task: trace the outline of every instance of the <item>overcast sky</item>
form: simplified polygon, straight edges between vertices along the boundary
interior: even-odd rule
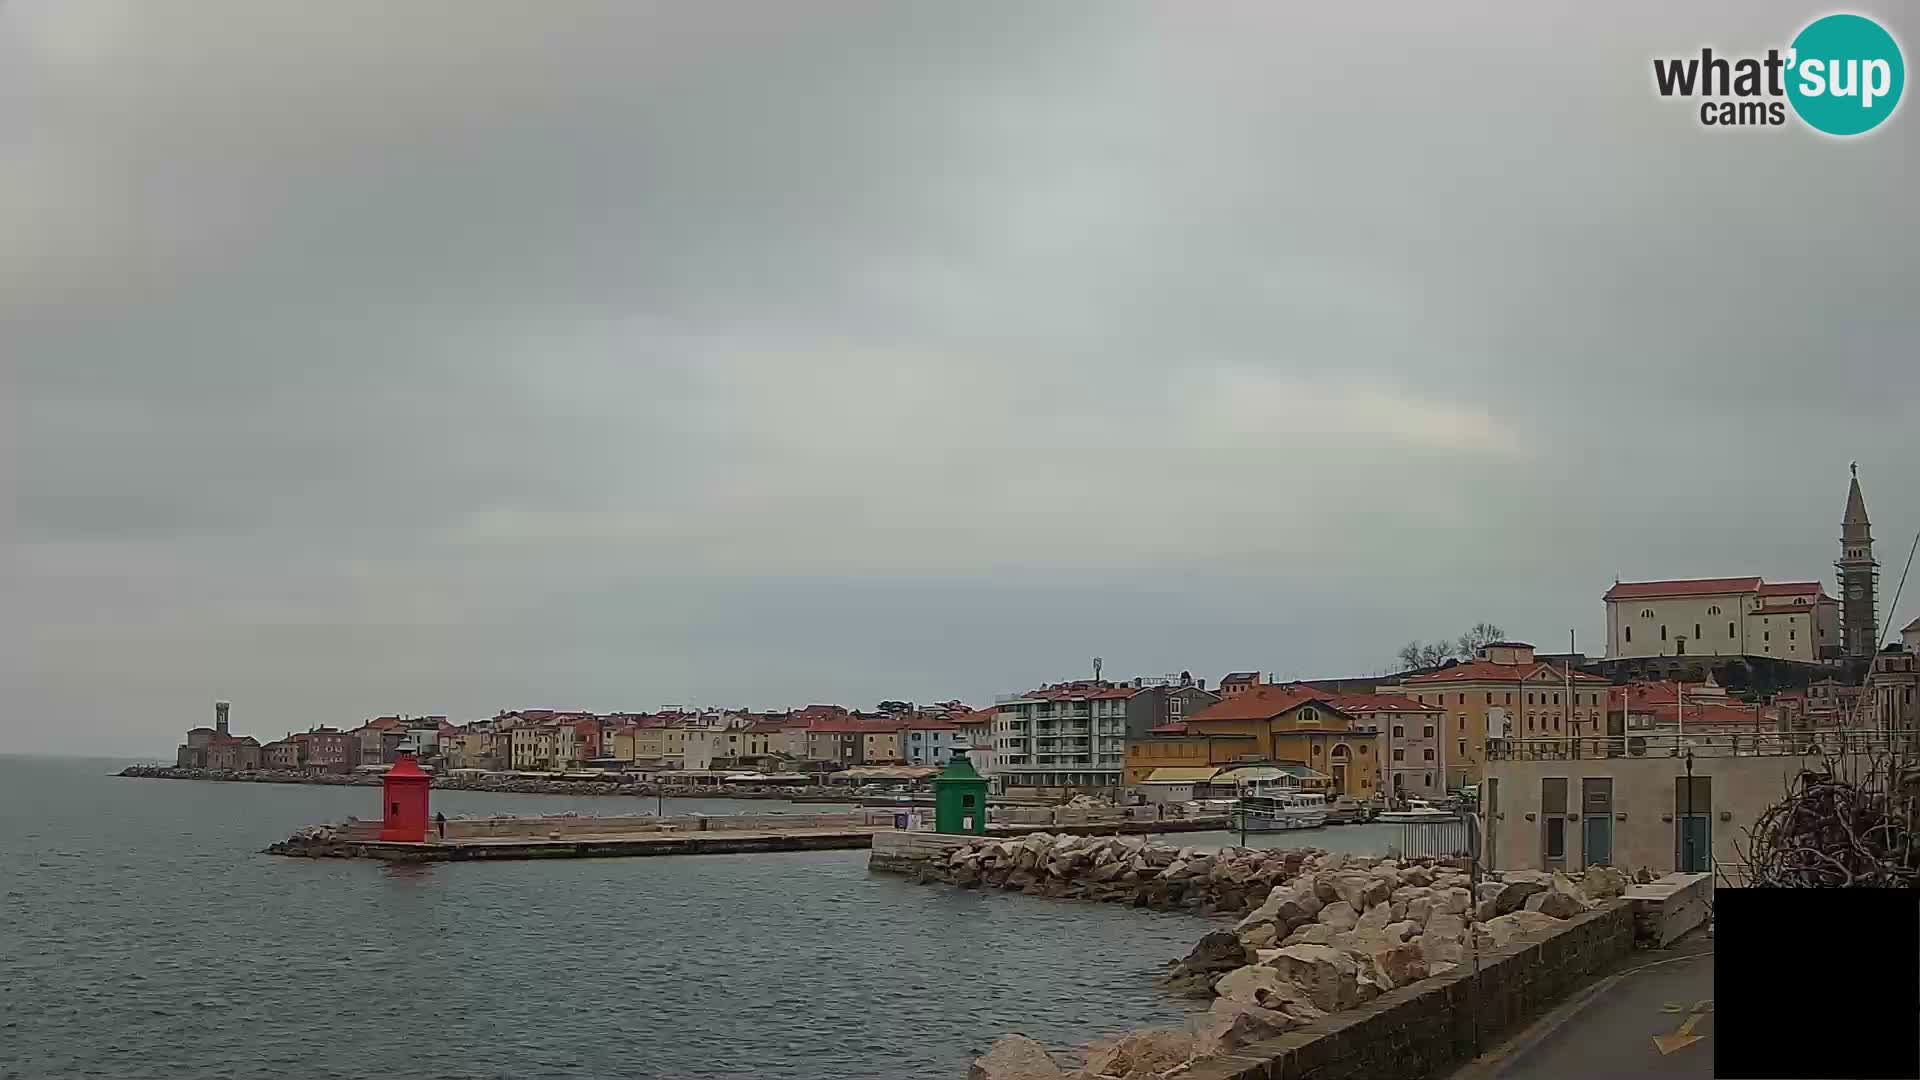
[[[0,470],[5,548],[0,750],[162,756],[225,695],[239,731],[267,736],[394,711],[472,718],[505,707],[631,708],[972,699],[1085,673],[1097,654],[1111,675],[1258,669],[1301,678],[1382,671],[1399,644],[1489,619],[1545,648],[1602,648],[1602,593],[1616,577],[1831,577],[1849,462],[1858,459],[1890,591],[1920,517],[1920,262],[1914,250],[1920,129],[1912,101],[1868,138],[1831,141],[1800,127],[1719,131],[1652,91],[1650,56],[1781,47],[1820,8],[1776,2],[1673,12],[1668,4],[1314,5],[1259,3],[410,3],[0,2]]]

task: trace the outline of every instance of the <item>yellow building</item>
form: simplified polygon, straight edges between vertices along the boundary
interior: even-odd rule
[[[1128,740],[1123,769],[1123,783],[1129,785],[1145,784],[1157,769],[1184,769],[1209,766],[1226,766],[1259,756],[1255,749],[1256,741],[1251,735],[1200,735],[1188,733],[1184,724],[1178,722],[1150,730],[1146,737]]]
[[[1371,725],[1356,726],[1354,717],[1332,705],[1333,695],[1305,686],[1253,685],[1180,721],[1152,729],[1146,737],[1129,741],[1124,773],[1127,784],[1146,783],[1156,769],[1222,767],[1260,762],[1296,763],[1331,778],[1330,794],[1369,798],[1378,792],[1382,778],[1378,731]]]
[[[868,730],[862,732],[861,763],[888,763],[902,761],[899,739],[899,731],[895,730]]]
[[[1478,783],[1483,776],[1488,738],[1533,739],[1604,734],[1608,680],[1534,659],[1534,646],[1516,642],[1497,642],[1484,647],[1472,661],[1402,680],[1400,685],[1379,688],[1444,710],[1438,757],[1449,787]]]

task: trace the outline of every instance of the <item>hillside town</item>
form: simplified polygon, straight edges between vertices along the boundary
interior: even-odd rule
[[[1838,599],[1817,580],[1774,582],[1755,576],[1612,583],[1601,595],[1608,635],[1604,657],[1545,652],[1483,623],[1444,648],[1409,646],[1401,655],[1425,663],[1388,677],[1277,681],[1259,671],[1230,672],[1212,683],[1191,673],[1114,678],[1065,679],[984,703],[884,701],[871,708],[828,703],[778,710],[679,707],[612,713],[526,707],[460,723],[442,715],[384,715],[350,725],[316,727],[267,741],[231,731],[228,703],[217,703],[214,725],[190,730],[174,761],[182,769],[335,773],[384,768],[405,750],[431,769],[717,783],[725,779],[776,778],[792,783],[926,779],[956,751],[964,751],[998,795],[1052,798],[1086,793],[1136,801],[1180,801],[1230,793],[1250,777],[1287,778],[1313,790],[1365,800],[1438,799],[1479,788],[1493,761],[1520,745],[1600,758],[1681,734],[1696,753],[1744,736],[1864,728],[1896,731],[1920,723],[1915,656],[1920,649],[1920,618],[1878,650],[1878,572],[1864,500],[1856,476],[1843,513]]]

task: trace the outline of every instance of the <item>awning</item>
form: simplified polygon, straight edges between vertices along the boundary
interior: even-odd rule
[[[1264,765],[1248,766],[1228,771],[1219,778],[1219,782],[1237,784],[1283,782],[1331,782],[1331,777],[1303,765],[1287,764],[1283,765]]]
[[[1213,782],[1221,771],[1217,766],[1195,767],[1164,767],[1154,769],[1143,783],[1152,784],[1192,784]]]

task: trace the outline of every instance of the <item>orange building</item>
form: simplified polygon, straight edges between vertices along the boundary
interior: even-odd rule
[[[1311,687],[1288,685],[1253,685],[1186,718],[1183,722],[1152,729],[1149,739],[1135,740],[1128,753],[1128,781],[1139,782],[1156,767],[1243,764],[1259,761],[1301,764],[1332,778],[1331,794],[1367,798],[1378,792],[1381,772],[1376,730],[1333,705],[1335,695]]]

